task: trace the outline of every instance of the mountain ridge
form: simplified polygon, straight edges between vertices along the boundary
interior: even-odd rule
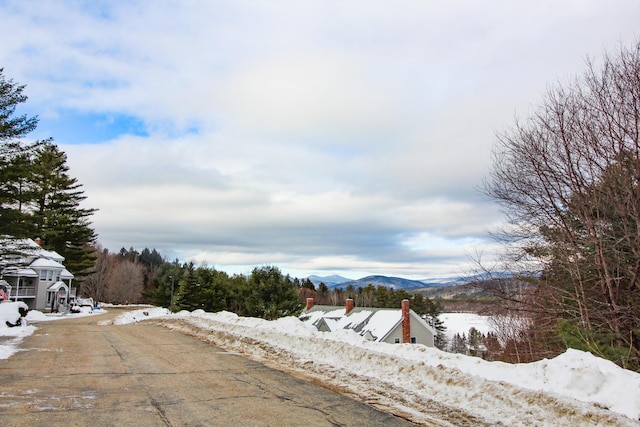
[[[324,276],[312,275],[307,277],[316,286],[323,282],[329,289],[338,288],[345,288],[350,285],[356,288],[371,285],[375,287],[380,286],[395,289],[417,289],[431,287],[454,286],[465,284],[472,279],[467,277],[428,278],[421,280],[415,280],[383,275],[371,275],[354,280],[337,275]]]

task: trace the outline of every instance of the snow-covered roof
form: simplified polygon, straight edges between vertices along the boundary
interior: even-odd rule
[[[39,268],[37,269],[47,268],[64,269],[64,266],[60,263],[54,260],[45,258],[38,258],[32,262],[29,266],[31,268]]]
[[[378,310],[374,312],[368,320],[363,332],[369,332],[376,341],[380,341],[386,337],[391,331],[393,329],[402,321],[402,313],[400,309],[389,309],[385,310]]]
[[[30,268],[24,268],[18,270],[18,276],[23,277],[38,277],[38,273],[32,269]]]
[[[66,269],[63,269],[60,276],[63,279],[73,279],[74,277],[75,276]]]
[[[356,330],[360,326],[367,321],[367,319],[374,313],[372,308],[361,309],[363,308],[353,308],[349,314],[343,316],[338,322],[339,327],[343,329],[352,329]]]
[[[13,267],[8,267],[3,270],[3,275],[9,277],[38,277],[37,272],[32,269],[28,268],[20,268],[11,266]]]
[[[309,310],[304,311],[302,315],[305,319],[305,320],[311,324],[315,324],[320,318],[340,319],[344,316],[345,312],[345,308],[343,307],[316,305]]]
[[[341,329],[350,329],[371,340],[380,341],[384,340],[396,327],[402,320],[402,310],[398,309],[359,307],[354,308],[347,315],[344,307],[326,306],[313,306],[310,310],[303,311],[301,317],[304,321],[311,324],[317,328],[323,323],[331,332]],[[425,322],[414,312],[410,310],[411,316],[418,321],[427,329],[433,332],[431,327]]]
[[[61,263],[64,261],[64,257],[55,251],[46,250],[33,240],[31,239],[4,239],[0,241],[0,245],[10,254],[5,257],[15,260],[19,263],[27,263],[36,258],[47,258]]]
[[[60,281],[56,282],[47,288],[48,291],[58,291],[61,289],[65,289],[63,290],[68,291],[68,287],[64,282]]]

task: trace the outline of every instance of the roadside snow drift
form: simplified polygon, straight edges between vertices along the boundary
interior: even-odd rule
[[[253,318],[244,318],[228,312],[208,313],[198,310],[191,313],[185,311],[171,315],[166,309],[151,308],[126,313],[115,319],[114,324],[123,324],[151,319],[167,327],[187,333],[249,357],[315,378],[382,409],[390,410],[415,422],[424,423],[442,422],[444,418],[454,425],[640,425],[640,374],[623,369],[612,363],[581,351],[569,350],[556,358],[527,364],[510,364],[450,353],[419,345],[397,345],[367,341],[354,332],[322,333],[297,318],[289,317],[271,321]]]

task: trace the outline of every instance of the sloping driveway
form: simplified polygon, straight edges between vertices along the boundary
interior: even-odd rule
[[[0,361],[0,425],[5,426],[223,426],[399,426],[412,424],[330,391],[202,342],[195,338],[172,331],[160,326],[142,323],[122,326],[103,325],[121,312],[112,308],[108,314],[40,323],[36,332],[23,341],[20,352],[8,359]]]

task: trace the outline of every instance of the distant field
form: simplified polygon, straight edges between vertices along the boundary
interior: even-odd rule
[[[469,329],[473,327],[480,332],[485,334],[491,330],[488,320],[489,316],[480,315],[473,313],[442,313],[439,317],[447,328],[446,336],[451,339],[456,333],[468,335]]]

